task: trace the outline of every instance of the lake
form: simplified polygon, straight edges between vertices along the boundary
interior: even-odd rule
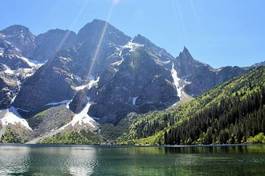
[[[197,147],[120,147],[86,146],[56,146],[34,145],[0,145],[0,175],[14,175],[29,176],[33,175],[40,176],[44,175],[55,176],[105,176],[135,176],[139,175],[146,176],[171,176],[175,175],[179,176],[204,175],[225,176],[223,175],[240,176],[265,175],[265,145],[233,146],[211,147],[213,146]]]

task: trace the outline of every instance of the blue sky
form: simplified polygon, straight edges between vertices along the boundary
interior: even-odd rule
[[[38,34],[53,28],[71,29],[77,32],[82,26],[96,18],[108,20],[112,24],[130,36],[134,36],[138,34],[142,34],[158,45],[164,48],[176,57],[185,45],[195,58],[216,67],[231,65],[247,66],[260,61],[265,61],[265,0],[1,0],[0,13],[0,29],[13,24],[21,24],[29,27],[34,34]]]

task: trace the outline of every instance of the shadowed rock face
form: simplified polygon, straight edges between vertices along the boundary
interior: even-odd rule
[[[94,117],[98,117],[100,122],[104,123],[108,122],[112,122],[116,123],[130,112],[144,113],[152,110],[163,109],[173,104],[180,99],[177,96],[176,91],[172,83],[171,72],[155,62],[154,58],[143,49],[135,50],[137,51],[124,53],[123,57],[124,61],[117,67],[113,70],[109,69],[102,75],[96,92],[92,99],[95,103],[90,107],[90,115]]]
[[[20,91],[15,100],[14,105],[15,106],[28,111],[36,112],[43,108],[46,105],[50,103],[63,101],[68,100],[72,98],[74,94],[74,92],[71,87],[73,81],[72,74],[68,66],[72,62],[71,58],[59,57],[40,68],[32,77],[28,78],[22,86]]]
[[[78,92],[73,99],[70,104],[69,107],[71,110],[73,112],[77,114],[81,112],[87,104],[88,102],[89,101],[85,91],[83,90],[82,90]]]
[[[53,59],[59,51],[72,48],[76,43],[77,36],[74,32],[67,30],[56,29],[52,30],[49,30],[48,32],[41,34],[36,37],[36,47],[33,53],[32,57],[35,61],[36,60],[43,62],[50,59]]]
[[[175,64],[178,75],[183,79],[190,83],[190,84],[186,85],[185,87],[185,91],[189,94],[193,96],[198,96],[217,85],[226,81],[227,81],[232,78],[240,75],[244,73],[246,70],[242,68],[236,67],[225,67],[218,69],[213,68],[210,66],[206,64],[204,64],[194,59],[186,47],[179,55],[176,59]]]

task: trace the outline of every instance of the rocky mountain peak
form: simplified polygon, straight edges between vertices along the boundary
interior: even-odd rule
[[[133,38],[132,42],[141,44],[146,45],[154,45],[150,40],[143,36],[139,34],[137,35]]]
[[[125,34],[121,31],[116,28],[107,22],[102,20],[96,19],[91,22],[85,25],[78,33],[78,40],[81,44],[82,43],[89,41],[91,42],[91,40],[97,42],[98,42],[100,38],[101,38],[106,41],[113,42],[114,44],[123,45],[127,43],[130,39],[130,37]]]
[[[31,33],[30,31],[29,28],[26,27],[21,25],[14,25],[10,26],[2,30],[1,32],[8,35],[14,34],[13,35],[15,34],[28,33],[32,34]]]
[[[164,61],[169,62],[167,61],[172,60],[175,58],[164,49],[159,47],[155,44],[145,37],[139,34],[138,35],[134,37],[132,41],[133,43],[137,43],[143,45],[145,48],[147,50],[153,54],[157,55],[161,61]]]
[[[184,46],[182,53],[181,51],[178,57],[176,58],[179,59],[189,61],[194,61],[194,59],[192,55],[190,53],[186,46]]]
[[[22,52],[22,54],[26,56],[26,57],[30,57],[35,47],[35,37],[30,31],[28,28],[21,25],[15,25],[8,27],[1,31],[0,33],[2,33],[3,37],[1,37],[11,43]]]
[[[57,29],[53,29],[41,34],[36,37],[36,47],[33,54],[32,58],[39,61],[43,62],[47,60],[51,59],[55,57],[56,53],[62,50],[68,49],[74,46],[76,42],[77,35],[75,32],[68,30]]]

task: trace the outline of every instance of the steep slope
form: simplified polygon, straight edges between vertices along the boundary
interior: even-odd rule
[[[183,104],[165,111],[151,113],[137,118],[135,122],[131,126],[127,136],[123,138],[135,143],[147,143],[151,144],[155,143],[170,144],[191,144],[232,143],[245,143],[249,137],[265,131],[265,67],[261,67],[256,69],[255,69],[242,76],[225,83],[213,89],[188,103]]]
[[[6,40],[16,47],[16,48],[20,50],[22,54],[23,55],[30,58],[36,46],[35,41],[36,38],[35,37],[30,31],[28,28],[20,25],[13,25],[2,30],[0,33],[1,38],[5,39]]]
[[[27,121],[20,116],[17,112],[15,108],[12,107],[6,110],[0,110],[0,142],[3,143],[23,143],[30,139],[30,138],[32,134],[32,130],[29,125]]]
[[[184,90],[190,95],[194,96],[194,97],[198,96],[217,85],[224,82],[229,80],[234,77],[238,76],[244,73],[246,70],[242,68],[238,67],[224,67],[216,69],[206,64],[200,62],[194,59],[186,47],[184,47],[184,49],[179,55],[176,59],[175,63],[175,67],[177,71],[179,77],[189,83],[185,86]]]
[[[50,59],[53,59],[59,51],[71,48],[75,45],[77,36],[74,32],[67,30],[55,29],[53,30],[49,30],[48,32],[41,34],[36,37],[36,47],[31,57],[35,60],[37,60],[41,62],[44,62]]]
[[[102,123],[117,123],[129,113],[131,112],[144,113],[154,110],[163,109],[179,101],[179,97],[177,96],[177,92],[173,84],[173,79],[171,76],[171,72],[162,65],[156,62],[156,57],[149,52],[143,47],[139,47],[132,51],[124,50],[121,55],[122,61],[114,65],[112,70],[111,68],[102,74],[97,87],[95,87],[95,92],[91,96],[94,103],[90,109],[90,115],[99,119],[96,119]]]
[[[24,110],[25,111],[29,112],[29,115],[33,113],[33,114],[42,110],[49,107],[48,105],[51,103],[59,102],[72,99],[74,95],[74,91],[71,87],[74,81],[74,78],[72,73],[68,66],[72,62],[71,58],[61,56],[54,59],[50,61],[42,67],[31,77],[26,80],[23,84],[19,93],[14,101],[13,106]]]
[[[87,24],[78,32],[77,37],[78,46],[76,47],[77,51],[77,58],[74,66],[77,74],[82,78],[86,79],[90,77],[96,77],[102,73],[108,67],[119,59],[114,55],[117,50],[121,46],[125,45],[131,38],[110,24],[104,21],[100,20],[93,20],[92,22]]]
[[[0,38],[0,93],[0,109],[4,109],[8,108],[11,103],[18,92],[22,83],[27,78],[31,76],[41,65],[33,62],[27,58],[23,56],[21,50],[17,48],[13,45],[7,40],[3,38]]]

